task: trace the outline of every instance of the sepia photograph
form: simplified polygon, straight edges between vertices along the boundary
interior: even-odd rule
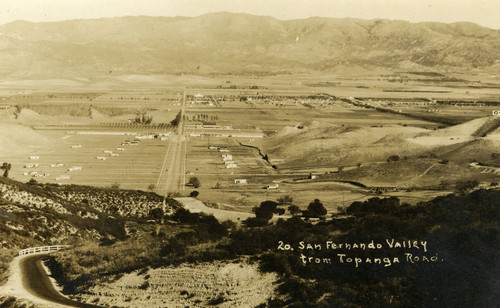
[[[0,308],[114,307],[163,308],[212,307],[231,308],[372,308],[499,308],[500,304],[500,2],[495,0],[0,0]]]

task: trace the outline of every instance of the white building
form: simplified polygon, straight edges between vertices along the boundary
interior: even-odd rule
[[[235,179],[234,182],[236,184],[247,184],[247,180],[245,179]]]

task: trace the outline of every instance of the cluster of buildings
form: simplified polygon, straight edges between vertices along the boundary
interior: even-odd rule
[[[229,169],[233,168],[237,168],[237,164],[234,162],[233,157],[231,154],[221,154],[221,157],[223,162],[225,166],[225,168]],[[229,153],[229,151],[226,147],[210,146],[209,147],[210,150],[215,150],[221,153]]]

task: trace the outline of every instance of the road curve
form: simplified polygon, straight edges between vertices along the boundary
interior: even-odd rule
[[[22,278],[22,283],[25,289],[36,297],[55,303],[73,307],[101,307],[95,305],[80,303],[67,298],[61,295],[54,287],[41,264],[43,258],[46,258],[47,254],[36,254],[36,255],[24,257],[19,262]]]

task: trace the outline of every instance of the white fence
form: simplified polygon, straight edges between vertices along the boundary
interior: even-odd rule
[[[36,253],[45,252],[51,252],[61,250],[69,247],[71,246],[65,245],[57,245],[55,246],[51,246],[35,247],[24,249],[20,251],[19,252],[19,256],[27,255]]]

